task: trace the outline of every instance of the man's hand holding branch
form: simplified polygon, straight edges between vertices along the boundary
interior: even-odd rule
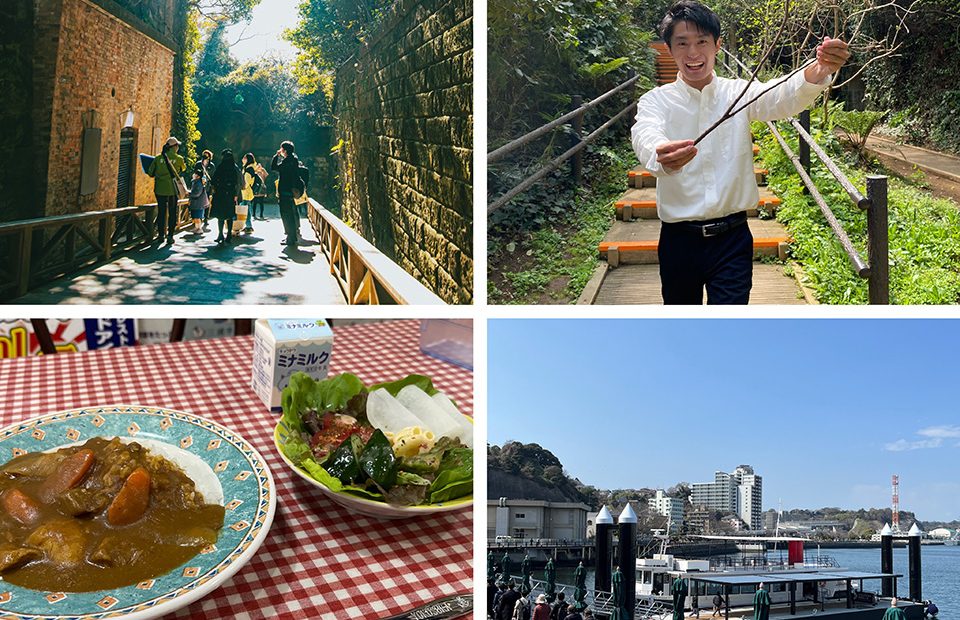
[[[816,49],[816,61],[804,70],[804,76],[807,82],[813,84],[819,83],[842,67],[851,56],[847,43],[839,39],[833,39],[826,36],[823,41]]]

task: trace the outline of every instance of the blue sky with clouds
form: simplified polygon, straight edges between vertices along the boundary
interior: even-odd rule
[[[891,474],[900,475],[900,506],[927,520],[960,519],[960,395],[960,320],[705,320],[490,320],[488,352],[489,376],[489,443],[502,444],[508,439],[540,444],[558,456],[570,475],[602,488],[667,487],[681,481],[711,481],[715,470],[732,471],[738,464],[751,464],[764,479],[764,508],[813,508],[832,506],[847,508],[890,506]]]

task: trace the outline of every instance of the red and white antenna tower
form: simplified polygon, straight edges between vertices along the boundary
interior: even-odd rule
[[[899,480],[898,475],[894,474],[892,477],[892,508],[891,527],[894,532],[900,532],[899,523]]]

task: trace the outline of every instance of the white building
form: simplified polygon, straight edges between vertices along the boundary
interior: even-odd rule
[[[648,499],[648,506],[659,514],[668,517],[670,525],[671,532],[679,530],[683,523],[684,505],[684,500],[667,496],[662,489],[657,489],[654,497]]]
[[[580,540],[587,539],[587,517],[590,507],[581,503],[499,498],[499,500],[487,500],[487,508],[488,538],[492,539],[498,536],[510,536],[515,538],[536,539]]]
[[[763,528],[762,509],[762,477],[756,474],[751,466],[741,464],[731,473],[716,471],[713,483],[692,483],[691,488],[691,502],[695,505],[705,506],[709,509],[735,513],[752,530],[759,530]]]

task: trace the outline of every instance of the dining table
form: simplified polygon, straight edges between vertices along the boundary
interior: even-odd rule
[[[275,519],[261,547],[233,577],[211,593],[164,618],[330,618],[387,618],[428,604],[443,597],[473,594],[473,507],[391,521],[357,514],[329,499],[283,462],[273,441],[280,413],[270,411],[251,389],[254,336],[227,337],[0,360],[0,428],[38,416],[77,408],[122,405],[161,407],[211,419],[241,436],[262,455],[272,474],[277,496]],[[412,373],[430,376],[435,387],[455,401],[463,414],[473,415],[473,371],[421,353],[419,320],[400,320],[336,326],[328,376],[346,372],[356,374],[366,385],[400,379]]]

